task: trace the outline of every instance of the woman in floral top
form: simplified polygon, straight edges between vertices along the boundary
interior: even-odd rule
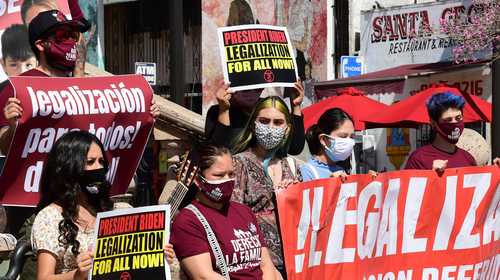
[[[111,209],[112,205],[108,193],[110,186],[105,177],[109,164],[104,155],[104,149],[98,138],[88,132],[80,131],[73,131],[62,136],[54,145],[45,162],[41,180],[40,201],[38,207],[39,211],[35,219],[32,230],[32,240],[33,246],[37,253],[37,279],[86,279],[92,260],[92,243],[96,213]]]
[[[243,203],[249,206],[255,214],[261,230],[264,234],[265,240],[270,250],[272,259],[274,264],[285,278],[284,262],[278,219],[275,191],[284,188],[300,179],[300,173],[293,158],[287,157],[287,152],[293,130],[291,115],[284,101],[279,97],[273,96],[261,100],[257,105],[245,129],[236,140],[234,147],[236,155],[234,156],[235,174],[237,183],[233,195],[233,200]]]
[[[62,136],[53,146],[44,164],[41,181],[40,200],[37,210],[40,210],[36,216],[31,233],[31,239],[33,247],[37,254],[37,279],[41,280],[60,279],[87,279],[92,264],[94,240],[93,241],[95,222],[97,212],[111,210],[112,204],[109,198],[110,185],[106,178],[108,164],[101,141],[95,136],[85,131],[72,131]],[[165,256],[168,262],[172,262],[174,253],[171,244],[164,246]]]

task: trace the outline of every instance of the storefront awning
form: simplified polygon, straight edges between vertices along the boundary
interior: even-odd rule
[[[347,87],[354,86],[368,95],[373,94],[393,93],[400,94],[403,92],[405,80],[415,77],[427,76],[433,74],[473,67],[479,67],[485,64],[485,61],[466,64],[455,64],[448,62],[444,62],[425,64],[411,64],[399,66],[383,70],[352,77],[314,83],[316,97],[320,100],[326,97],[336,95]]]

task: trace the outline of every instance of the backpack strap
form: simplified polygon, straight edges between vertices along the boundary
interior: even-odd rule
[[[294,178],[297,176],[295,160],[291,157],[287,156],[286,159],[287,162],[289,166],[293,176],[294,176]]]
[[[201,223],[205,230],[209,244],[215,257],[216,262],[216,266],[219,270],[224,278],[228,280],[230,279],[229,276],[228,268],[226,264],[219,244],[214,233],[205,217],[194,204],[190,204],[185,208],[193,212],[198,219]]]

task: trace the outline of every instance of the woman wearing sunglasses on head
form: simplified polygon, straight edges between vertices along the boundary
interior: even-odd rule
[[[344,161],[351,156],[355,142],[352,137],[354,133],[354,127],[352,119],[346,112],[338,108],[332,108],[323,113],[316,124],[312,126],[307,130],[306,139],[312,158],[306,163],[301,166],[300,170],[304,181],[333,177],[339,177],[344,180],[347,176],[347,172],[339,163]]]
[[[199,176],[194,180],[198,188],[195,200],[179,212],[172,225],[171,242],[183,269],[191,279],[279,279],[279,274],[272,264],[267,247],[254,215],[248,207],[242,204],[230,201],[235,185],[235,177],[233,163],[230,151],[226,148],[212,145],[202,145],[195,153],[194,161],[199,169]]]
[[[284,188],[300,179],[300,173],[294,159],[287,155],[294,129],[291,115],[285,103],[280,97],[273,96],[260,100],[257,104],[245,128],[236,140],[234,147],[236,155],[234,157],[236,180],[237,184],[232,199],[250,206],[257,218],[260,228],[264,234],[265,240],[270,251],[273,262],[284,277],[285,272],[280,233],[278,226],[277,208],[275,196],[275,191]]]

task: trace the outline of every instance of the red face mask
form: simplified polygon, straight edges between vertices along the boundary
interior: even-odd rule
[[[436,129],[437,133],[441,135],[446,141],[452,144],[456,144],[459,140],[460,136],[462,133],[464,128],[464,124],[463,121],[459,121],[461,122],[453,123],[438,123]]]
[[[64,71],[73,71],[75,67],[77,57],[76,42],[72,39],[64,39],[66,40],[59,41],[51,40],[49,48],[47,48],[45,52],[47,57],[47,63],[51,66],[57,69]]]
[[[210,181],[202,178],[200,184],[200,188],[207,198],[216,203],[221,203],[226,204],[230,201],[233,191],[235,184],[235,178],[230,179],[218,180]]]

